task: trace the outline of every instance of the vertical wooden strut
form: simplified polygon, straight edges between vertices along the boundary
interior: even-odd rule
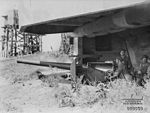
[[[2,27],[4,30],[4,35],[2,37],[2,47],[1,49],[2,53],[2,57],[8,57],[20,55],[24,55],[26,54],[38,52],[42,50],[41,47],[42,47],[41,44],[42,44],[40,39],[39,38],[40,36],[36,34],[31,34],[23,32],[20,32],[19,29],[19,21],[18,10],[12,10],[8,15],[4,16],[2,16],[4,19],[4,26]]]
[[[76,83],[77,78],[76,77],[76,62],[77,58],[74,58],[71,64],[70,68],[71,74],[73,78],[73,82],[74,80]]]

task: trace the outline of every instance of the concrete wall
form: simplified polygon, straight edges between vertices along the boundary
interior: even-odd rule
[[[98,61],[114,60],[115,60],[115,58],[119,56],[119,51],[124,48],[125,48],[124,40],[122,40],[120,36],[117,34],[108,34],[110,35],[99,36],[90,38],[84,37],[83,40],[83,54],[88,57],[89,56],[93,56],[93,55],[97,56],[97,61],[100,60]],[[100,39],[102,40],[99,40]]]
[[[141,56],[146,54],[146,55],[150,56],[150,27],[142,27],[144,28],[140,28],[132,29],[128,30],[117,33],[101,36],[93,37],[89,38],[85,37],[83,37],[83,54],[88,57],[89,56],[90,56],[92,60],[92,55],[98,56],[97,59],[93,59],[96,60],[104,61],[107,60],[112,60],[119,56],[119,53],[121,49],[126,49],[127,46],[128,48],[129,54],[131,55],[131,59],[133,64],[135,65],[139,65]],[[96,38],[102,38],[107,39],[111,41],[111,50],[105,51],[96,51]],[[105,40],[103,41],[98,43],[103,45]],[[80,47],[79,49],[81,49]]]
[[[131,30],[129,31],[127,35],[129,35],[128,37],[129,43],[131,47],[135,53],[136,59],[138,64],[140,61],[140,59],[142,55],[148,55],[150,58],[150,27],[146,27],[144,28],[139,28],[131,31]]]

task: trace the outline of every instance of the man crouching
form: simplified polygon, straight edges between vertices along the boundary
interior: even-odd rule
[[[143,86],[145,85],[143,84],[145,84],[147,79],[149,79],[150,73],[150,64],[148,62],[149,57],[147,55],[143,55],[141,59],[141,61],[138,72],[137,71],[136,81],[138,85]]]

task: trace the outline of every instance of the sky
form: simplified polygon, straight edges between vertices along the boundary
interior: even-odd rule
[[[119,7],[124,6],[131,4],[140,2],[145,0],[0,0],[0,23],[0,27],[3,26],[3,19],[1,16],[6,15],[7,15],[9,10],[16,9],[20,10],[19,11],[19,20],[20,26],[24,25],[31,24],[43,21],[59,18],[71,16],[80,14],[92,12],[101,10]],[[47,35],[43,37],[43,51],[50,51],[50,47],[52,46],[54,50],[58,50],[59,49],[60,41],[60,34],[55,34],[51,35]],[[0,35],[3,33],[1,28],[0,31]]]

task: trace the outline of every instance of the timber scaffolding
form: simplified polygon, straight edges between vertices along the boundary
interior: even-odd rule
[[[27,33],[19,31],[19,19],[18,12],[17,10],[13,10],[13,15],[11,19],[10,17],[12,16],[6,15],[7,16],[2,16],[4,19],[4,26],[2,27],[3,29],[3,35],[1,37],[1,57],[8,57],[25,55],[30,54],[34,54],[36,52],[41,52],[42,50],[42,40],[40,35],[36,34]]]

